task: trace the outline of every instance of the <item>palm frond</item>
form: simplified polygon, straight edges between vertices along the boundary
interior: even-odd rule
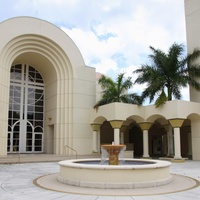
[[[200,89],[200,83],[195,79],[200,77],[200,65],[195,60],[200,57],[200,50],[196,49],[191,53],[185,56],[185,49],[183,44],[174,43],[170,47],[167,53],[166,53],[159,49],[156,49],[150,45],[150,49],[153,53],[149,55],[150,60],[150,64],[141,65],[141,68],[134,71],[138,76],[134,83],[142,84],[146,83],[147,85],[141,96],[142,100],[149,98],[150,104],[157,96],[156,106],[162,104],[166,98],[171,101],[173,96],[176,100],[181,98],[181,88],[186,87],[188,84],[198,90]],[[163,95],[165,90],[167,94]]]
[[[164,91],[163,89],[161,93],[155,102],[155,104],[156,108],[166,103],[167,99],[167,97]]]
[[[98,108],[99,106],[114,102],[134,103],[138,103],[139,101],[140,100],[136,101],[133,97],[135,95],[130,96],[128,93],[128,89],[130,89],[131,88],[133,84],[131,80],[131,77],[125,78],[125,74],[123,73],[122,73],[118,75],[116,82],[114,82],[111,78],[104,76],[106,75],[101,76],[101,77],[98,82],[101,86],[103,90],[101,93],[101,97],[100,101],[98,101],[94,107],[94,108]]]

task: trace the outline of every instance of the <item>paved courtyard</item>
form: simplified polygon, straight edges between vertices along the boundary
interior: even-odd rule
[[[133,195],[129,196],[117,196],[113,194],[112,196],[88,195],[74,194],[58,192],[41,188],[33,184],[33,180],[39,177],[44,175],[51,174],[59,172],[59,166],[57,162],[35,162],[33,163],[9,164],[0,164],[0,200],[28,200],[32,199],[43,200],[145,200],[143,199],[150,200],[195,200],[200,199],[200,186],[196,187],[192,189],[174,193],[168,193],[160,195],[143,195],[137,196]],[[187,176],[195,179],[200,181],[200,161],[191,161],[189,160],[183,163],[172,163],[171,169],[171,173],[176,174]]]

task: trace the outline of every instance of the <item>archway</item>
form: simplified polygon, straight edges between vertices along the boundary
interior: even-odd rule
[[[125,143],[127,143],[128,149],[129,150],[133,150],[134,152],[134,157],[142,157],[143,151],[143,136],[142,131],[139,127],[135,122],[132,122],[127,129],[126,133],[125,134]]]
[[[100,128],[100,144],[112,144],[112,143],[114,140],[114,131],[110,123],[111,122],[105,121],[104,121]]]

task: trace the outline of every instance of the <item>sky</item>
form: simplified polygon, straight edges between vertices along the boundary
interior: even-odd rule
[[[50,22],[62,29],[75,43],[79,49],[82,55],[86,65],[96,68],[96,71],[107,75],[116,80],[118,74],[123,72],[134,81],[138,75],[131,73],[135,70],[142,64],[146,64],[149,62],[148,57],[150,53],[149,46],[166,51],[174,42],[186,45],[185,17],[184,12],[184,0],[5,0],[0,0],[0,22],[13,17],[20,16],[30,16],[42,19]],[[134,85],[133,90],[139,94],[144,89],[145,85]],[[189,100],[188,88],[182,90],[183,100]]]

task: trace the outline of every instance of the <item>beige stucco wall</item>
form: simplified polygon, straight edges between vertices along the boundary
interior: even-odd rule
[[[0,97],[0,125],[1,129],[0,138],[0,155],[6,155],[7,151],[6,147],[7,141],[7,129],[8,109],[10,66],[17,63],[23,63],[28,64],[36,68],[41,74],[45,83],[45,136],[44,152],[48,153],[65,154],[65,150],[64,146],[67,145],[75,149],[81,154],[87,154],[92,152],[91,139],[90,135],[91,129],[89,122],[89,117],[87,117],[91,107],[95,104],[95,69],[86,66],[82,57],[78,49],[74,43],[62,30],[48,22],[39,19],[28,17],[17,17],[0,23],[0,32],[3,38],[0,42],[0,90],[2,95]],[[71,154],[71,150],[67,149],[66,153]]]
[[[186,101],[178,100],[173,100],[175,101],[170,101],[166,102],[166,104],[157,108],[154,106],[156,105],[140,106],[130,104],[120,103],[113,103],[102,106],[97,109],[98,110],[92,109],[91,112],[91,122],[96,123],[101,123],[106,120],[105,119],[109,121],[114,120],[120,120],[125,121],[129,118],[131,118],[138,123],[143,122],[152,122],[152,123],[157,119],[161,118],[165,118],[166,120],[179,118],[184,119],[190,118],[190,115],[198,116],[200,113],[200,104],[198,103]],[[103,116],[104,118],[101,117]]]
[[[185,13],[186,27],[187,45],[188,52],[192,52],[194,49],[195,48],[200,48],[200,27],[199,23],[200,15],[200,1],[198,0],[185,0]],[[192,88],[190,88],[190,99],[191,101],[200,102],[200,93],[196,91]],[[199,63],[200,61],[200,60],[198,61]]]
[[[200,1],[198,0],[185,0],[185,12],[186,26],[187,46],[188,52],[192,52],[194,48],[200,48],[200,26],[199,22],[200,16]],[[193,158],[197,160],[200,160],[200,150],[199,146],[200,142],[200,130],[199,132],[200,123],[199,119],[195,119],[191,121],[192,139],[192,146]],[[195,89],[190,88],[190,100],[196,102],[200,102],[200,92],[193,90]],[[198,110],[198,115],[199,113],[199,108],[197,108]]]
[[[196,160],[200,160],[200,144],[199,146],[200,142],[200,120],[193,120],[191,123],[191,127],[192,139],[191,137],[192,141],[192,151],[193,159]]]

